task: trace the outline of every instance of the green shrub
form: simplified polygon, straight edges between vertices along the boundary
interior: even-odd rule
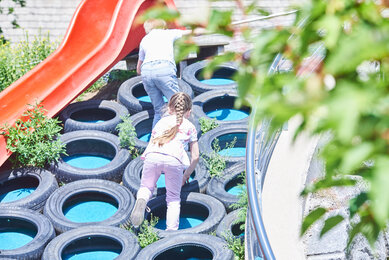
[[[6,41],[4,42],[0,41],[0,92],[33,68],[51,54],[58,46],[58,42],[52,42],[49,37],[49,33],[45,36],[39,35],[34,37],[32,41],[30,41],[28,33],[25,34],[25,39],[16,44],[12,44]]]
[[[141,247],[143,248],[159,240],[158,234],[156,232],[153,228],[158,222],[158,217],[155,217],[151,216],[151,220],[150,221],[146,220],[141,224],[140,229],[138,235],[138,240]]]
[[[135,147],[135,140],[137,137],[137,135],[135,127],[134,127],[130,118],[130,115],[128,115],[124,117],[121,117],[123,121],[116,126],[116,130],[118,130],[118,135],[120,143],[120,146],[129,150],[133,158],[134,158],[138,157],[141,153],[143,151],[141,151]]]
[[[228,248],[232,250],[235,256],[235,259],[238,260],[244,260],[245,258],[245,249],[244,242],[243,240],[239,238],[235,238],[231,236],[225,236],[225,240],[226,238]]]
[[[31,166],[44,167],[46,163],[59,160],[61,154],[65,154],[66,151],[65,146],[58,137],[62,127],[59,125],[60,121],[56,118],[50,118],[45,115],[45,111],[42,105],[31,106],[22,116],[22,119],[18,119],[13,126],[4,125],[0,130],[0,134],[5,136],[7,145],[6,148],[14,154],[9,158],[15,167],[24,166]]]
[[[215,118],[211,119],[202,117],[199,120],[200,126],[202,133],[205,133],[217,127],[218,127],[218,123],[217,123]]]
[[[219,153],[221,149],[219,143],[219,141],[216,137],[212,143],[213,148],[211,153],[206,155],[202,154],[201,155],[210,174],[210,178],[216,177],[220,177],[225,169],[226,167],[226,163],[225,156],[220,155]],[[233,141],[229,144],[230,143],[226,143],[226,145],[225,149],[231,149],[233,148],[235,144],[237,139],[236,140],[236,136]]]
[[[248,197],[246,185],[246,177],[245,172],[241,172],[243,173],[238,177],[242,179],[243,179],[243,184],[238,184],[238,188],[242,191],[238,193],[238,201],[230,206],[230,208],[235,209],[239,209],[238,216],[236,220],[233,222],[236,224],[241,223],[240,228],[242,231],[245,230],[245,225],[246,217],[248,206]]]

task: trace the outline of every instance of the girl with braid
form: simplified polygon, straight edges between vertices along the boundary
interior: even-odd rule
[[[193,124],[187,119],[190,115],[192,106],[191,98],[186,94],[182,92],[176,92],[170,99],[168,105],[168,115],[161,118],[152,130],[150,142],[141,157],[144,161],[140,188],[137,193],[137,199],[130,218],[133,226],[137,227],[143,222],[146,205],[149,200],[152,196],[156,183],[162,173],[165,173],[167,212],[166,219],[166,230],[177,230],[179,225],[180,205],[180,198],[181,188],[188,180],[199,160],[199,150],[197,140],[197,133]],[[185,150],[190,144],[191,159],[190,161]]]

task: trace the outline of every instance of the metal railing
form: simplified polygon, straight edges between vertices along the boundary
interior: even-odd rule
[[[247,189],[249,207],[248,208],[246,227],[246,245],[247,259],[261,259],[259,257],[269,260],[275,259],[274,255],[267,236],[263,221],[261,212],[262,208],[261,197],[263,185],[269,163],[276,144],[280,135],[281,131],[277,131],[273,133],[269,132],[270,121],[263,121],[258,127],[254,125],[250,127],[247,138],[246,153],[246,167]],[[260,243],[255,243],[256,240]]]

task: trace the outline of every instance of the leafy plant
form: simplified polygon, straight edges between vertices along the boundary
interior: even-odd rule
[[[245,224],[248,207],[248,196],[246,186],[246,176],[245,172],[242,172],[239,178],[243,180],[243,184],[238,184],[238,189],[239,187],[240,191],[237,196],[238,196],[238,201],[230,206],[230,208],[234,209],[239,209],[238,216],[236,220],[233,222],[236,224],[243,223],[240,225],[240,229],[243,230],[245,229]]]
[[[128,79],[133,77],[137,75],[137,74],[136,70],[126,70],[117,69],[110,71],[108,78],[108,82],[111,82],[116,80],[119,81],[125,81]]]
[[[304,131],[313,135],[331,132],[331,139],[321,151],[320,155],[325,162],[325,177],[305,189],[302,196],[325,188],[356,185],[346,176],[353,175],[363,176],[367,189],[362,195],[357,195],[349,201],[349,216],[359,216],[350,229],[348,246],[357,234],[364,235],[373,247],[381,231],[386,230],[389,217],[389,176],[387,172],[389,165],[389,43],[389,21],[386,11],[388,7],[387,1],[356,1],[344,0],[328,1],[310,0],[299,4],[294,25],[286,27],[265,28],[258,34],[248,26],[242,27],[226,26],[226,22],[231,18],[231,13],[213,12],[207,24],[203,25],[212,32],[217,28],[222,28],[217,32],[229,36],[239,32],[247,43],[253,46],[250,59],[244,61],[240,53],[227,53],[238,65],[239,69],[235,76],[239,95],[238,104],[246,104],[252,107],[252,111],[255,115],[255,124],[265,119],[272,118],[272,130],[281,128],[283,124],[293,117],[298,116],[300,120],[295,136]],[[322,208],[307,216],[311,224],[324,217]],[[238,9],[244,14],[250,14],[253,4],[246,8],[241,1],[236,1]],[[342,221],[334,216],[325,227],[323,234]],[[272,64],[277,55],[282,55],[283,59],[277,64]],[[282,73],[269,73],[269,68],[274,68]],[[283,62],[291,65],[289,69],[282,69]],[[187,25],[194,29],[198,24]]]
[[[115,126],[117,131],[118,129],[118,135],[120,143],[120,146],[129,150],[133,158],[134,158],[138,157],[141,153],[143,151],[141,151],[135,147],[135,140],[137,136],[136,130],[132,123],[131,118],[130,120],[130,115],[128,115],[120,118],[124,121]]]
[[[203,134],[217,127],[218,125],[215,118],[211,119],[203,117],[202,117],[200,118],[199,119],[200,127]]]
[[[159,240],[159,238],[157,232],[153,228],[158,222],[158,217],[154,217],[152,215],[150,221],[146,220],[141,224],[140,229],[138,235],[138,240],[141,247],[143,248],[150,244],[151,244]]]
[[[235,145],[237,139],[235,136],[232,142],[230,143],[227,142],[225,146],[224,150],[227,150],[227,155],[222,156],[219,152],[221,151],[220,144],[219,146],[219,141],[216,137],[212,143],[212,147],[213,147],[211,154],[206,154],[208,155],[201,154],[202,158],[203,158],[207,168],[209,170],[210,176],[211,178],[216,177],[220,177],[225,169],[226,167],[226,159],[225,159],[228,155],[228,149],[232,149]]]
[[[225,236],[225,238],[227,242],[227,247],[233,251],[236,260],[244,260],[245,258],[245,249],[244,240],[240,239],[241,238],[236,238],[231,235],[227,236]]]
[[[48,34],[45,36],[39,35],[34,37],[32,41],[30,41],[28,33],[25,34],[25,39],[16,44],[11,44],[8,42],[0,42],[0,92],[33,68],[51,54],[58,46],[58,42],[52,42]]]
[[[59,140],[59,134],[62,128],[59,124],[59,120],[55,118],[49,118],[45,115],[45,111],[42,105],[36,104],[38,105],[32,106],[22,115],[22,119],[18,119],[13,126],[4,125],[1,129],[0,134],[5,136],[8,150],[14,154],[9,158],[15,167],[22,166],[31,166],[44,167],[46,163],[49,163],[53,161],[58,161],[60,155],[66,153],[65,145]]]

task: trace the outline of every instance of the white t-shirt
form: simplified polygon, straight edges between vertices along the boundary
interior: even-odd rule
[[[169,155],[177,159],[187,168],[190,164],[188,156],[186,152],[189,143],[197,141],[197,132],[193,124],[187,119],[183,117],[183,121],[179,127],[179,131],[173,139],[160,147],[158,144],[154,144],[150,142],[141,157],[144,160],[148,153],[159,153]],[[176,115],[168,115],[160,119],[152,130],[151,137],[154,138],[161,136],[165,131],[170,129],[176,125]]]
[[[143,61],[143,65],[144,64],[151,61],[162,60],[166,60],[170,61],[174,65],[175,65],[173,45],[174,45],[174,41],[183,36],[183,31],[178,29],[153,29],[142,39],[140,44],[139,51],[139,60]]]

